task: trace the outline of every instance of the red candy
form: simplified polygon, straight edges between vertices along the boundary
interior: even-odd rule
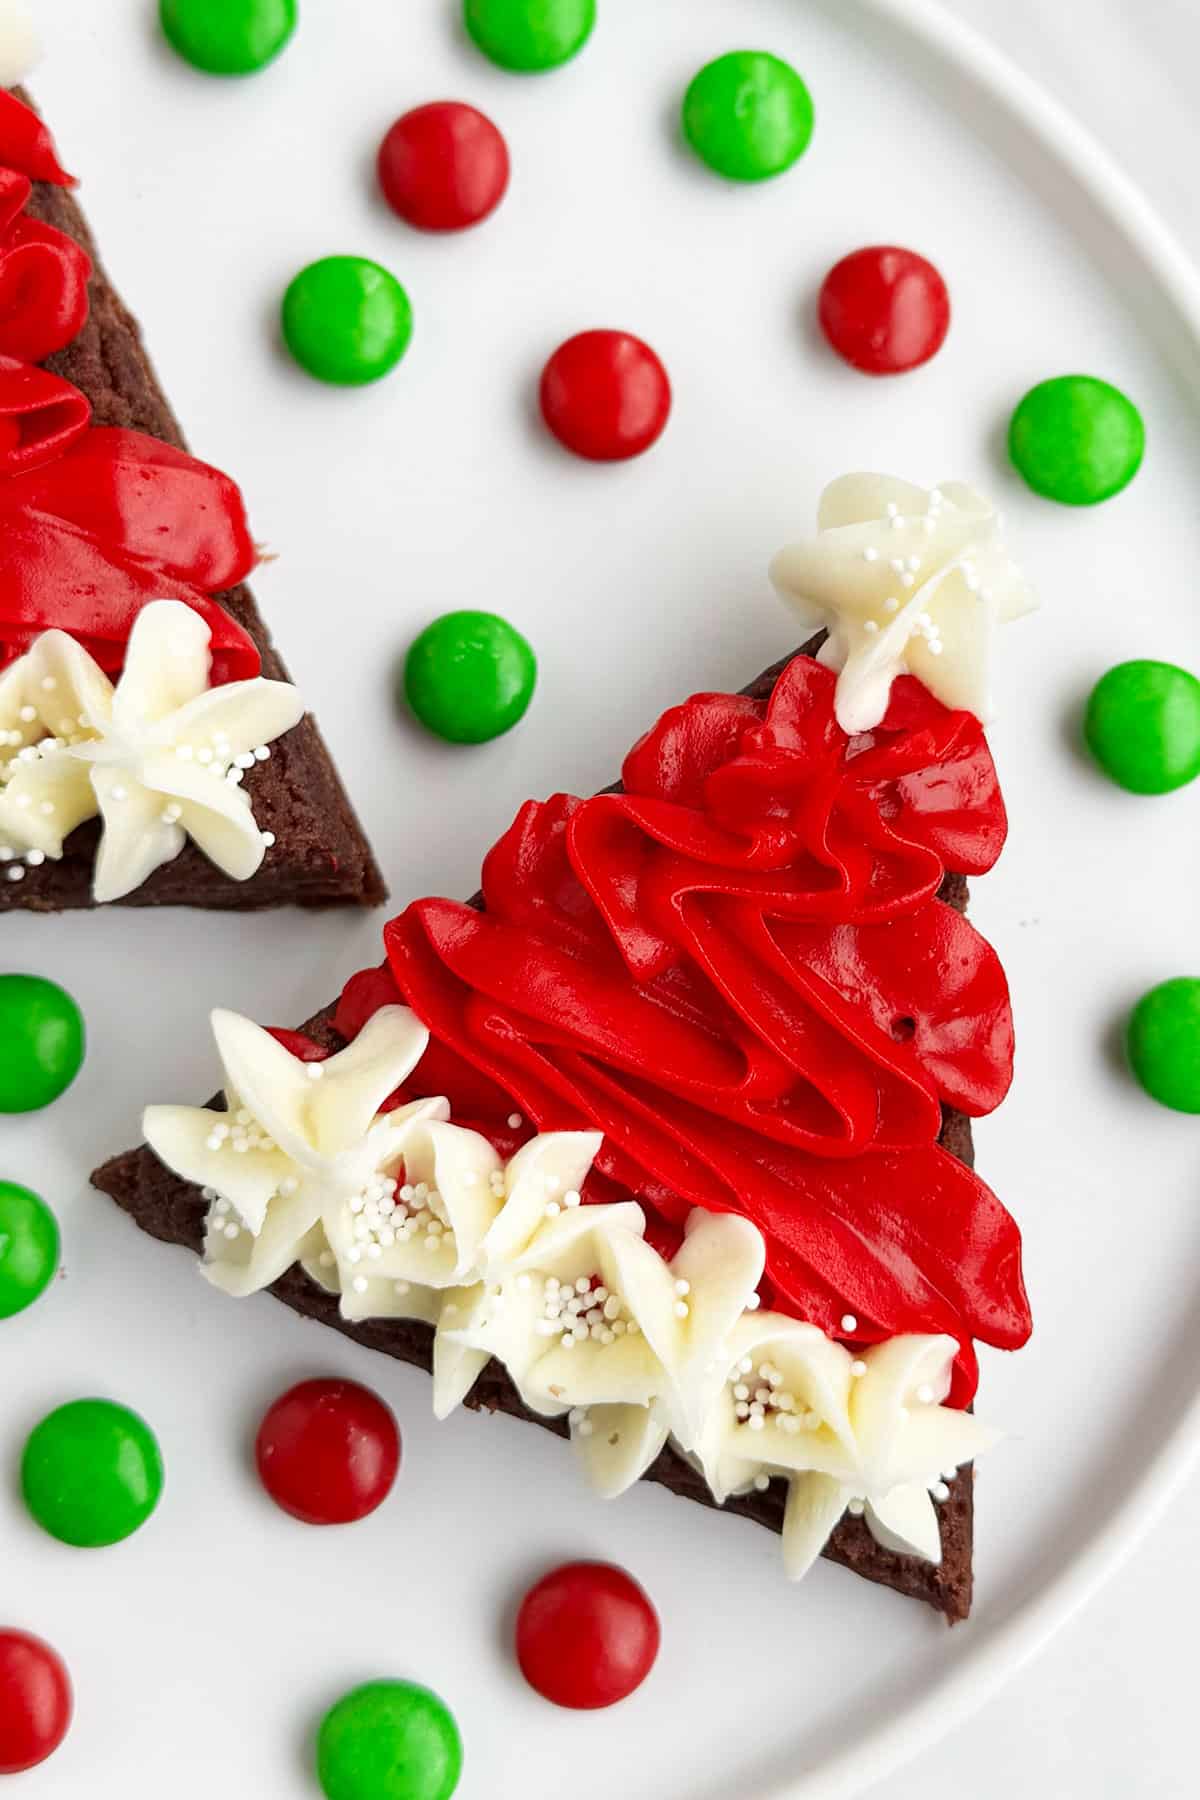
[[[431,232],[457,231],[479,223],[497,207],[507,188],[510,170],[509,155],[503,135],[485,115],[465,103],[445,101],[427,104],[401,116],[383,139],[378,158],[379,179],[386,199],[396,213],[414,227]]]
[[[516,1652],[523,1674],[533,1688],[552,1703],[572,1709],[595,1709],[609,1706],[629,1696],[645,1679],[655,1662],[660,1642],[659,1617],[645,1592],[631,1576],[611,1564],[578,1562],[561,1566],[543,1578],[525,1595],[516,1622]]]
[[[0,1775],[16,1774],[42,1764],[59,1747],[69,1728],[73,1707],[71,1683],[64,1663],[47,1644],[20,1630],[0,1630]]]
[[[625,460],[643,453],[659,438],[667,423],[671,405],[671,389],[667,372],[653,349],[630,333],[608,330],[592,330],[574,336],[559,347],[544,368],[540,389],[541,410],[547,426],[564,446],[580,456],[595,461]]]
[[[916,368],[934,356],[944,342],[950,323],[950,299],[944,280],[934,265],[914,252],[894,246],[872,246],[858,250],[836,264],[823,283],[818,304],[821,327],[834,350],[856,369],[872,375],[898,374]]]
[[[264,1417],[256,1439],[256,1465],[265,1489],[281,1508],[303,1522],[316,1525],[344,1524],[363,1518],[379,1506],[392,1488],[400,1463],[400,1438],[392,1413],[373,1392],[353,1382],[331,1379],[301,1382],[275,1401]]]

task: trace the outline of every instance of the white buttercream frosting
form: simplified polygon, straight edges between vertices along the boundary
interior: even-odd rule
[[[819,660],[838,672],[836,717],[851,734],[874,728],[886,713],[892,683],[900,673],[912,673],[948,708],[968,710],[985,722],[991,715],[989,672],[995,626],[1035,610],[1037,599],[1005,546],[1002,518],[988,501],[960,482],[927,490],[881,474],[851,474],[834,481],[820,497],[817,536],[784,548],[773,560],[769,574],[777,591],[807,626],[829,630]]]
[[[198,613],[180,601],[152,601],[139,613],[130,634],[124,669],[115,687],[83,647],[65,632],[50,630],[0,676],[0,841],[11,869],[18,855],[28,864],[61,857],[65,839],[75,827],[98,814],[104,824],[92,881],[96,902],[114,901],[137,889],[157,867],[176,858],[189,838],[230,878],[241,881],[256,874],[272,838],[259,830],[242,784],[246,771],[269,756],[269,744],[300,722],[305,707],[291,684],[259,678],[210,687],[210,630]]]
[[[21,83],[40,59],[41,49],[29,9],[21,0],[0,0],[0,85],[11,87]]]
[[[296,1262],[338,1298],[345,1319],[415,1318],[434,1325],[434,1409],[440,1419],[460,1404],[492,1357],[502,1362],[526,1406],[545,1417],[566,1417],[576,1453],[598,1492],[616,1496],[642,1474],[669,1440],[702,1471],[719,1502],[780,1477],[790,1485],[782,1546],[790,1574],[804,1573],[845,1511],[860,1513],[880,1544],[936,1562],[941,1554],[936,1504],[954,1470],[996,1440],[973,1416],[942,1406],[957,1345],[949,1336],[904,1336],[853,1355],[811,1325],[757,1307],[765,1251],[761,1232],[741,1216],[692,1211],[679,1252],[668,1262],[645,1239],[645,1216],[637,1203],[584,1204],[581,1192],[602,1140],[595,1132],[555,1132],[533,1137],[506,1163],[483,1136],[449,1123],[447,1102],[435,1098],[383,1110],[422,1056],[429,1036],[408,1008],[381,1008],[351,1045],[320,1063],[302,1063],[257,1025],[228,1012],[213,1014],[227,1110],[151,1105],[144,1117],[146,1140],[170,1169],[203,1189],[209,1201],[202,1270],[224,1292],[244,1296],[272,1283]]]

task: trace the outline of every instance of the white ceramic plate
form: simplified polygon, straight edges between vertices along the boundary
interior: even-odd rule
[[[1025,1226],[1037,1337],[1018,1359],[987,1358],[980,1409],[1012,1433],[978,1481],[976,1615],[959,1630],[830,1566],[789,1588],[770,1535],[647,1490],[608,1507],[587,1497],[557,1444],[506,1421],[431,1423],[425,1379],[303,1324],[267,1299],[238,1306],[203,1287],[189,1258],[145,1240],[85,1185],[92,1163],[135,1139],[142,1100],[202,1098],[214,1083],[204,1015],[218,1001],[276,1023],[299,1021],[377,953],[379,920],[112,913],[6,924],[4,963],[54,974],[80,996],[92,1031],[86,1073],[57,1109],[0,1127],[4,1172],[47,1193],[64,1217],[67,1271],[48,1299],[3,1329],[3,1457],[48,1407],[82,1392],[105,1392],[143,1409],[166,1446],[168,1495],[150,1529],[113,1552],[71,1553],[36,1532],[7,1483],[0,1498],[3,1614],[55,1640],[75,1670],[78,1720],[61,1754],[27,1779],[29,1796],[238,1795],[274,1800],[311,1793],[310,1731],[328,1701],[358,1680],[383,1671],[423,1678],[449,1700],[467,1739],[462,1800],[569,1790],[576,1800],[759,1800],[852,1794],[961,1717],[1083,1600],[1170,1495],[1197,1441],[1197,1128],[1140,1098],[1112,1054],[1114,1024],[1144,986],[1191,967],[1200,843],[1194,790],[1157,803],[1122,797],[1074,753],[1071,715],[1099,671],[1136,652],[1200,666],[1195,600],[1198,294],[1185,262],[1119,173],[1025,79],[922,0],[607,0],[587,54],[545,80],[505,77],[461,41],[451,0],[309,2],[297,40],[270,74],[242,84],[206,81],[163,51],[145,0],[41,0],[49,58],[36,84],[120,287],[143,319],[168,389],[199,451],[239,476],[261,536],[281,553],[257,585],[295,674],[320,715],[400,901],[473,888],[480,855],[528,793],[598,787],[660,708],[695,688],[739,684],[787,648],[793,634],[763,580],[768,554],[809,524],[819,486],[849,466],[969,479],[1001,496],[1047,606],[1004,642],[994,740],[1014,827],[1001,869],[978,885],[975,914],[1012,974],[1021,1048],[1013,1097],[977,1134],[982,1168]],[[617,1559],[645,1580],[662,1612],[665,1645],[652,1681],[611,1715],[566,1716],[539,1703],[516,1675],[505,1640],[513,1597],[546,1562],[584,1554]],[[247,1441],[263,1405],[294,1378],[339,1370],[374,1384],[402,1418],[407,1462],[393,1501],[351,1533],[314,1533],[278,1515],[248,1472]],[[477,753],[438,747],[395,719],[388,670],[414,631],[441,609],[491,604],[527,629],[542,657],[540,696],[519,732]],[[1000,455],[1009,408],[1033,380],[1075,367],[1109,376],[1137,397],[1150,425],[1147,465],[1129,493],[1092,513],[1061,511],[1026,494]],[[678,395],[669,435],[643,462],[601,470],[562,457],[533,424],[530,387],[548,350],[588,324],[627,325],[657,344]],[[509,134],[516,179],[498,218],[458,241],[417,239],[375,202],[367,175],[378,135],[401,109],[449,93],[480,103]],[[416,341],[395,377],[358,395],[319,389],[273,352],[270,322],[283,284],[310,257],[344,248],[378,256],[401,273],[417,306]],[[672,126],[683,85],[704,59],[740,43],[768,46],[802,68],[817,98],[818,132],[801,166],[759,190],[724,186],[678,150]],[[925,372],[876,385],[840,367],[814,339],[812,294],[837,255],[880,238],[918,246],[948,275],[957,311],[947,348]]]

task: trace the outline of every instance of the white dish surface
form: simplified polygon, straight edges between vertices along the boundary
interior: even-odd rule
[[[1200,554],[1190,333],[1169,248],[1123,191],[1094,202],[1104,175],[1049,111],[922,5],[828,6],[801,0],[610,0],[586,53],[545,80],[510,78],[471,51],[443,0],[311,6],[281,62],[250,82],[207,81],[165,52],[143,0],[41,0],[47,60],[32,83],[194,448],[242,482],[257,534],[281,554],[254,584],[294,675],[317,712],[400,904],[420,894],[471,892],[481,856],[527,795],[595,789],[661,709],[692,690],[739,685],[790,647],[791,630],[763,575],[771,551],[809,527],[820,486],[849,467],[970,481],[1001,499],[1045,610],[1005,633],[995,681],[1002,713],[991,734],[1013,825],[1000,868],[976,885],[972,915],[1006,961],[1019,1028],[1013,1095],[976,1133],[980,1168],[1022,1223],[1037,1335],[1019,1357],[986,1356],[979,1410],[1011,1433],[978,1479],[974,1618],[950,1633],[932,1613],[826,1565],[789,1587],[773,1536],[647,1488],[610,1505],[590,1498],[561,1445],[505,1420],[432,1422],[426,1378],[299,1321],[267,1298],[238,1305],[207,1289],[190,1258],[141,1236],[85,1183],[95,1162],[134,1141],[143,1100],[201,1100],[215,1085],[206,1011],[227,1004],[269,1023],[297,1024],[377,954],[382,917],[221,916],[171,911],[10,919],[4,966],[49,973],[78,995],[91,1031],[86,1071],[58,1107],[3,1126],[3,1173],[47,1195],[65,1225],[65,1273],[47,1298],[5,1329],[5,1456],[55,1403],[95,1391],[137,1406],[161,1434],[169,1488],[150,1528],[107,1553],[68,1552],[33,1527],[10,1484],[0,1504],[6,1615],[56,1642],[76,1676],[78,1719],[64,1749],[26,1780],[29,1796],[240,1793],[277,1800],[312,1792],[310,1732],[333,1697],[376,1673],[416,1677],[446,1697],[466,1737],[462,1800],[569,1788],[576,1800],[717,1800],[848,1794],[958,1716],[1036,1645],[1128,1542],[1185,1460],[1200,1357],[1194,1271],[1200,1246],[1195,1125],[1147,1102],[1120,1069],[1113,1033],[1132,999],[1159,978],[1194,970],[1195,790],[1152,803],[1119,794],[1072,747],[1078,702],[1109,664],[1139,653],[1200,666],[1193,576]],[[664,1620],[663,1654],[646,1687],[612,1713],[565,1715],[525,1689],[507,1647],[512,1603],[538,1570],[577,1555],[617,1560],[645,1581]],[[353,1374],[390,1400],[405,1432],[405,1467],[391,1502],[353,1531],[313,1532],[282,1517],[255,1484],[247,1445],[265,1404],[296,1378]],[[428,619],[458,605],[492,606],[529,633],[542,662],[537,702],[516,733],[476,752],[437,745],[397,718],[390,694],[396,658]],[[655,453],[624,467],[592,468],[561,454],[535,424],[531,394],[544,356],[569,333],[597,323],[628,327],[657,346],[676,384],[673,422]],[[1002,460],[1010,407],[1034,380],[1079,367],[1135,395],[1149,423],[1146,468],[1118,501],[1076,513],[1034,499]],[[513,188],[495,220],[452,241],[411,234],[374,198],[369,168],[382,130],[406,107],[447,95],[474,101],[502,125],[514,154]],[[417,313],[413,347],[394,377],[362,393],[322,389],[274,350],[272,322],[283,285],[308,259],[342,249],[378,257],[406,281]],[[672,126],[685,82],[707,57],[746,44],[770,48],[801,68],[817,100],[817,134],[796,170],[757,189],[721,184],[678,148]],[[838,255],[873,240],[918,247],[946,273],[956,310],[948,345],[929,368],[896,382],[868,382],[823,350],[810,319],[816,285]]]

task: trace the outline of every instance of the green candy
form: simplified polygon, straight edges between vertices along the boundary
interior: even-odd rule
[[[351,1691],[332,1707],[320,1727],[317,1749],[317,1775],[327,1800],[448,1800],[458,1786],[462,1765],[462,1744],[454,1718],[439,1697],[421,1686],[401,1681],[374,1681]]]
[[[1200,682],[1186,670],[1170,664],[1148,660],[1135,660],[1115,666],[1099,680],[1088,701],[1083,730],[1088,748],[1106,774],[1121,787],[1138,794],[1167,794],[1193,780],[1200,772]]]
[[[504,618],[488,612],[465,610],[442,614],[415,639],[406,656],[403,674],[404,694],[413,713],[431,732],[454,743],[481,743],[506,732],[520,720],[530,704],[536,680],[537,662],[529,643]]]
[[[225,76],[238,76],[256,72],[271,62],[289,42],[297,22],[297,0],[160,0],[159,9],[163,31],[172,48],[186,61],[203,72]]]
[[[1048,379],[1030,390],[1015,409],[1010,425],[1009,446],[1012,462],[1031,488],[1040,495],[1067,505],[1094,505],[1120,492],[1133,478],[1142,462],[1145,445],[1144,422],[1136,407],[1119,389],[1100,379],[1080,374]]]
[[[412,309],[405,289],[388,270],[364,257],[335,255],[317,261],[303,269],[288,287],[282,305],[283,338],[296,361],[310,374],[332,384],[352,386],[372,382],[387,374],[403,357],[412,336]]]
[[[0,975],[0,1113],[22,1113],[45,1107],[61,1095],[77,1075],[84,1057],[85,1037],[82,1015],[73,999],[58,985],[41,977],[18,974]]]
[[[767,52],[741,51],[727,53],[706,65],[693,79],[683,101],[682,120],[684,135],[697,154],[715,171],[735,181],[760,181],[785,171],[803,154],[811,138],[814,122],[813,102],[804,81],[790,65]]]
[[[42,1199],[30,1190],[12,1182],[0,1181],[0,1319],[7,1319],[23,1311],[39,1297],[51,1281],[58,1266],[60,1247],[59,1231],[54,1215]]]
[[[159,1502],[164,1478],[161,1454],[153,1432],[137,1414],[115,1403],[96,1398],[71,1402],[48,1414],[30,1434],[21,1463],[21,1483],[25,1502],[33,1518],[51,1535],[69,1545],[91,1548],[107,1546],[127,1538],[147,1520]]]
[[[514,73],[542,72],[565,64],[583,47],[595,26],[596,0],[464,0],[463,13],[466,30],[478,48],[494,63]]]
[[[1200,979],[1181,977],[1166,981],[1145,994],[1132,1012],[1127,1029],[1127,1051],[1133,1072],[1147,1093],[1162,1104],[1183,1113],[1200,1113]]]

